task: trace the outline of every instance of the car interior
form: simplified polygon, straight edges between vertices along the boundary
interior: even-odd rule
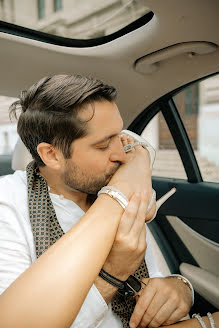
[[[174,186],[177,191],[159,210],[156,219],[147,225],[149,230],[160,270],[166,275],[173,273],[180,273],[190,280],[195,290],[195,302],[191,311],[205,315],[206,311],[215,312],[219,307],[219,175],[207,179],[203,174],[193,141],[187,133],[187,126],[181,116],[178,98],[187,88],[215,78],[219,72],[219,2],[215,0],[207,1],[203,0],[183,1],[165,0],[145,0],[150,11],[130,24],[108,35],[89,39],[75,39],[57,36],[6,22],[0,20],[0,69],[1,73],[0,84],[1,95],[16,98],[24,90],[43,77],[58,74],[77,74],[96,77],[116,87],[118,91],[117,104],[124,121],[124,128],[143,136],[158,150],[152,173],[153,186],[159,198]],[[9,174],[18,169],[24,170],[31,157],[19,138],[11,158],[1,156],[1,176]],[[169,152],[161,161],[159,148],[153,138],[157,126],[158,114],[162,119],[178,157],[178,163],[176,165]],[[158,165],[169,168],[168,175],[156,169]],[[183,176],[174,175],[175,165],[177,170],[181,165]],[[219,135],[216,130],[215,143],[219,148]],[[199,129],[205,129],[203,116]],[[212,167],[214,174],[219,169]],[[217,104],[219,110],[219,100]]]

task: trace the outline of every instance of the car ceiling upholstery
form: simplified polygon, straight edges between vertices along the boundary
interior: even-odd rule
[[[204,0],[185,0],[181,1],[171,0],[147,0],[147,5],[154,13],[152,20],[144,26],[111,42],[88,48],[73,48],[58,46],[0,32],[1,49],[0,54],[0,69],[1,73],[0,86],[0,94],[15,97],[19,95],[20,91],[28,87],[42,77],[60,73],[90,75],[101,79],[117,87],[119,94],[117,103],[124,119],[125,126],[129,125],[134,118],[147,106],[166,93],[189,82],[219,71],[219,36],[218,29],[219,21],[218,17],[219,7],[219,0],[208,1]],[[215,51],[202,55],[189,56],[188,53],[183,53],[162,61],[156,71],[150,74],[143,74],[135,71],[135,63],[139,58],[153,53],[161,49],[168,49],[177,44],[195,41],[208,42],[215,45]]]

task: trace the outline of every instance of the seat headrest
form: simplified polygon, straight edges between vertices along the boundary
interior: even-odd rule
[[[26,170],[26,166],[27,166],[29,162],[33,160],[31,155],[20,138],[21,137],[19,137],[14,149],[12,156],[12,161],[11,166],[13,170]]]

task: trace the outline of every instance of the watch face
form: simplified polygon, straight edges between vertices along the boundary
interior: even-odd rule
[[[128,279],[126,281],[127,285],[136,292],[139,292],[141,288],[141,282],[136,278],[132,275],[130,275]]]

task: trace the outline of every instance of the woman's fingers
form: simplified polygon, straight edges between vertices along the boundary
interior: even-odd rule
[[[136,219],[133,224],[132,231],[135,234],[140,231],[144,228],[144,232],[145,230],[145,223],[146,211],[148,206],[147,193],[148,192],[144,191],[142,192],[141,193],[141,199],[137,214]]]
[[[147,206],[147,196],[146,192],[143,192],[139,193],[134,193],[130,200],[128,205],[121,219],[120,225],[119,229],[121,233],[128,233],[129,231],[129,237],[134,239],[138,239],[138,242],[140,242],[145,245],[146,230],[145,225],[145,218]]]
[[[127,234],[131,230],[134,223],[136,219],[139,208],[140,202],[141,202],[141,198],[140,193],[134,193],[131,198],[122,216],[119,227],[119,232],[123,234]]]

